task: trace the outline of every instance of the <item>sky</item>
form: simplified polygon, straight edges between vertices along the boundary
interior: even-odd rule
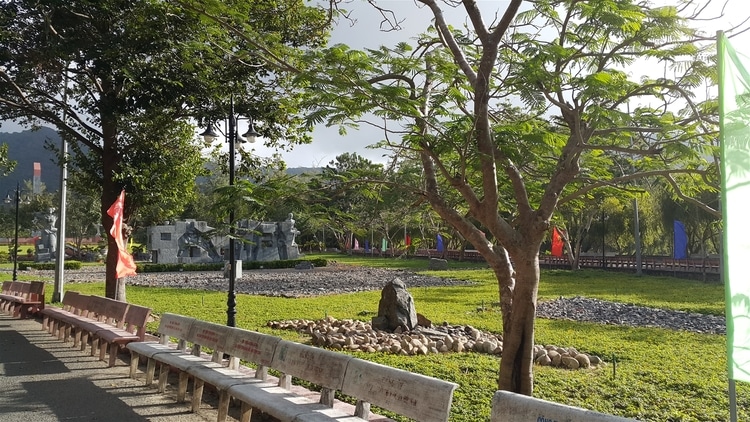
[[[353,26],[348,20],[342,20],[332,33],[331,44],[344,43],[355,49],[376,48],[382,45],[392,46],[401,41],[408,41],[419,33],[425,31],[431,21],[432,15],[430,11],[411,0],[378,0],[378,4],[384,8],[393,10],[401,23],[402,30],[386,32],[380,30],[382,17],[362,0],[355,0],[344,7],[351,11],[351,17],[356,21]],[[365,148],[383,139],[381,130],[363,125],[359,130],[347,129],[347,136],[338,135],[338,127],[328,128],[321,126],[314,129],[312,144],[295,146],[292,151],[279,151],[288,167],[321,167],[326,165],[342,152],[355,152],[375,162],[385,162],[384,151]],[[713,0],[709,15],[718,15],[723,5],[725,17],[717,22],[706,22],[705,31],[710,35],[721,29],[726,29],[750,16],[750,2],[746,0]],[[500,0],[479,0],[486,22],[503,13],[508,2]],[[462,8],[454,12],[448,7],[443,7],[449,23],[461,24],[466,16]],[[262,139],[252,145],[254,153],[263,156],[269,156],[277,151],[263,146]],[[750,35],[744,34],[731,43],[740,51],[744,45],[750,45]],[[0,130],[10,132],[22,130],[18,125],[4,123]],[[679,0],[655,0],[656,4],[673,4]],[[240,133],[244,133],[245,129],[240,121]]]
[[[344,43],[355,49],[376,48],[382,45],[391,46],[401,41],[407,41],[426,30],[432,19],[432,13],[412,0],[378,0],[378,5],[394,11],[401,22],[402,31],[385,32],[380,30],[382,17],[363,1],[356,0],[348,5],[356,22],[354,26],[345,21],[340,22],[332,34],[331,44]],[[359,131],[347,129],[347,136],[340,136],[336,127],[331,128],[319,127],[313,132],[313,144],[296,146],[293,151],[283,153],[283,158],[289,167],[317,167],[324,166],[342,152],[355,152],[375,162],[385,162],[383,155],[385,151],[368,149],[366,147],[382,139],[382,131],[371,127],[362,126]],[[724,30],[741,23],[750,16],[750,0],[713,0],[703,16],[708,17],[719,16],[724,7],[724,17],[715,22],[706,21],[703,30],[712,36],[718,30]],[[493,0],[478,0],[486,24],[497,15],[501,16],[509,1]],[[444,6],[444,11],[449,23],[461,24],[465,18],[465,12],[462,7],[454,11]],[[738,50],[744,45],[750,45],[750,34],[744,34],[732,42]],[[656,4],[675,4],[680,0],[652,0]],[[259,154],[270,154],[271,150],[264,148],[255,148]],[[706,0],[697,0],[697,4],[705,4]]]

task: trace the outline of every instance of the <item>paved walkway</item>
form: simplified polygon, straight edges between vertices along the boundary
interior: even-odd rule
[[[118,359],[116,367],[110,368],[96,358],[71,347],[72,343],[64,343],[41,329],[41,322],[34,319],[18,320],[3,314],[0,318],[0,419],[4,422],[91,421],[146,421],[167,422],[176,421],[195,422],[216,421],[215,405],[209,393],[204,394],[204,404],[198,413],[190,413],[189,403],[175,403],[174,390],[168,390],[166,394],[159,394],[155,387],[145,387],[141,378],[137,381],[129,378],[127,362]]]

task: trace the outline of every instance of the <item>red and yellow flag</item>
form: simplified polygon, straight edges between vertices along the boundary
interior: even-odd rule
[[[561,235],[557,227],[553,227],[552,236],[551,255],[557,257],[562,257],[563,253],[564,243]]]
[[[128,253],[122,234],[123,215],[125,191],[123,189],[117,200],[108,209],[107,214],[113,218],[113,224],[110,230],[110,234],[116,241],[118,248],[118,259],[116,267],[117,278],[128,276],[136,275],[136,265],[131,254]]]

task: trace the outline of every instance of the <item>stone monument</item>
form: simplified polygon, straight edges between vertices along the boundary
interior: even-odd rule
[[[296,235],[299,234],[294,225],[293,214],[290,213],[285,221],[279,222],[271,222],[245,221],[240,222],[241,236],[245,242],[237,242],[242,244],[242,249],[239,255],[243,260],[254,261],[269,261],[299,259],[299,250],[295,240]]]
[[[417,327],[418,323],[418,318],[413,298],[407,290],[403,281],[398,278],[395,278],[387,283],[381,293],[381,298],[379,302],[378,313],[377,317],[372,318],[372,328],[389,331],[410,331]]]
[[[223,241],[222,237],[216,237],[209,235],[214,229],[205,222],[190,219],[182,221],[177,221],[173,224],[167,224],[156,226],[152,226],[147,229],[148,239],[148,248],[151,252],[152,263],[198,263],[221,262],[222,258],[215,245]]]
[[[47,213],[41,214],[42,219],[35,218],[35,221],[43,221],[44,228],[41,229],[38,236],[34,236],[35,258],[35,262],[44,262],[51,261],[56,259],[57,238],[57,228],[55,227],[57,219],[56,209],[50,208]]]
[[[220,262],[228,259],[230,243],[227,236],[213,236],[209,233],[215,230],[208,226],[206,222],[191,219],[147,228],[148,246],[153,263],[189,263]],[[273,261],[299,258],[299,250],[294,238],[299,233],[294,226],[295,222],[291,213],[283,222],[263,222],[243,220],[238,222],[238,236],[242,240],[234,242],[236,259],[246,261]]]

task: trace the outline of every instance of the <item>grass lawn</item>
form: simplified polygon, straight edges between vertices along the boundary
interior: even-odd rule
[[[577,347],[580,351],[601,356],[609,363],[600,369],[573,371],[535,366],[535,397],[645,421],[729,421],[725,336],[687,333],[655,328],[634,328],[568,321],[537,319],[535,343]],[[724,315],[724,290],[723,285],[664,277],[637,276],[593,270],[575,272],[557,270],[542,272],[539,300],[548,300],[563,296],[584,296],[641,305],[720,315]],[[495,392],[499,360],[495,357],[473,353],[433,355],[412,357],[357,352],[352,354],[362,358],[455,382],[460,385],[454,396],[451,421],[489,421],[491,395]],[[450,270],[428,274],[474,281],[473,285],[410,289],[418,311],[437,323],[468,324],[484,330],[501,332],[500,313],[494,305],[498,300],[497,283],[485,264],[451,264]],[[237,326],[303,342],[310,340],[291,331],[275,331],[267,327],[267,321],[303,318],[316,319],[330,315],[334,317],[368,320],[377,310],[380,291],[297,299],[237,295]],[[172,312],[220,323],[226,322],[226,293],[128,286],[127,301],[151,307],[155,313]],[[335,260],[340,264],[379,266],[425,271],[427,264],[425,260],[349,257],[340,255],[317,256]],[[750,388],[741,382],[737,384],[739,420],[750,420]],[[66,284],[66,289],[89,294],[104,294],[104,283]]]

